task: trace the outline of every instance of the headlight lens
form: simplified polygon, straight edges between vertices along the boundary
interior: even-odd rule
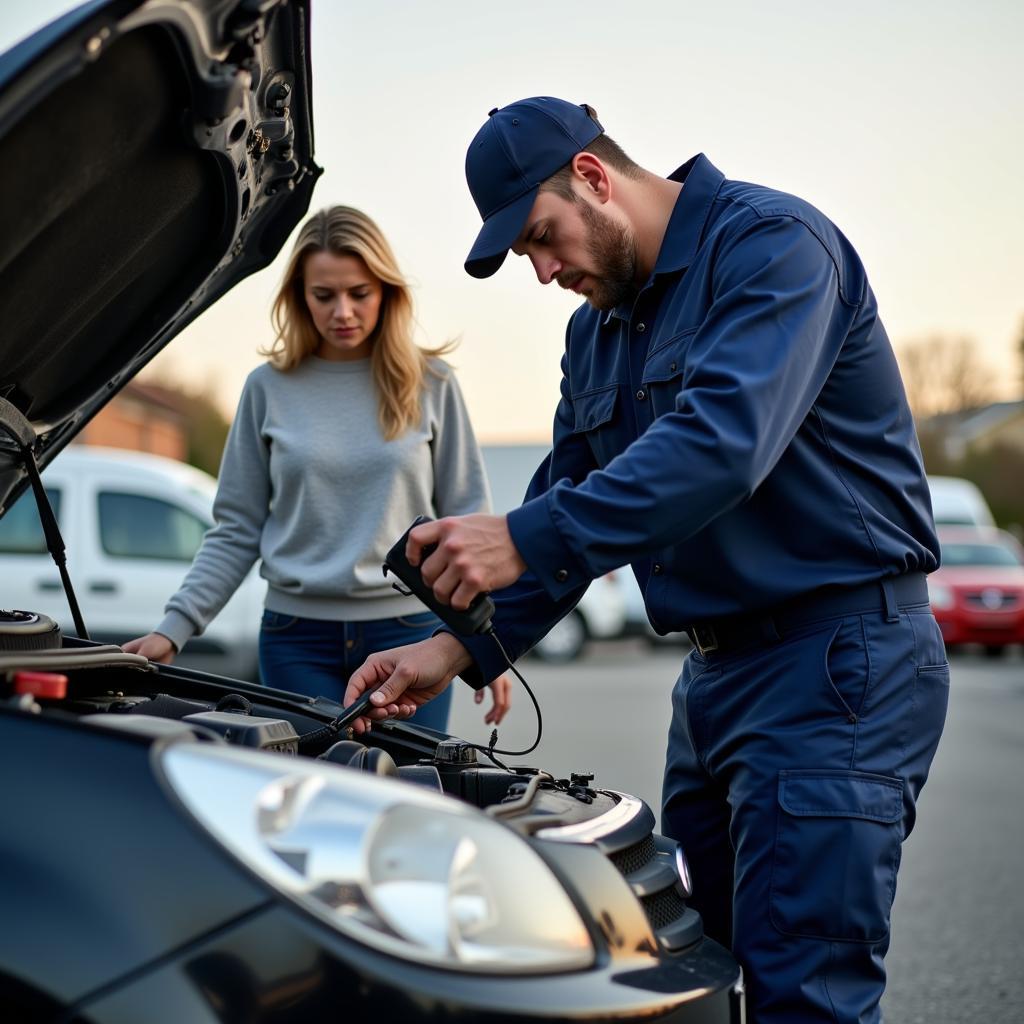
[[[227,747],[179,744],[167,748],[160,757],[165,777],[187,808],[214,837],[268,882],[352,937],[395,955],[448,968],[503,973],[547,972],[582,969],[593,963],[593,947],[581,918],[556,877],[528,844],[507,828],[441,794],[333,766]]]
[[[955,603],[955,598],[952,588],[944,584],[928,581],[929,600],[934,609],[948,609],[953,607]]]

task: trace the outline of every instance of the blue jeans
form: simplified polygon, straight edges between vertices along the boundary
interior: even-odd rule
[[[267,686],[311,696],[324,696],[341,703],[350,676],[371,654],[423,640],[431,636],[441,622],[431,611],[387,619],[346,622],[302,618],[265,610],[262,617],[259,641],[259,663],[262,682]],[[410,720],[418,725],[446,732],[451,698],[451,685],[443,693],[419,709]]]
[[[927,777],[944,722],[950,677],[941,636],[928,605],[902,608],[896,622],[878,612],[842,616],[802,626],[777,643],[724,655],[691,653],[675,686],[663,796],[662,831],[681,842],[690,864],[696,909],[703,915],[706,933],[732,949],[746,973],[749,1024],[798,1024],[878,1021],[890,929],[890,914],[902,844],[914,825],[917,797]]]

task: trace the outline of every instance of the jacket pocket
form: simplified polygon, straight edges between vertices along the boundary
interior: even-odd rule
[[[657,417],[675,411],[676,399],[682,388],[682,379],[686,354],[697,328],[693,328],[672,338],[648,355],[643,371],[642,382],[649,394],[653,413]]]
[[[574,417],[573,433],[586,435],[592,451],[599,465],[603,467],[617,454],[619,449],[613,436],[615,414],[618,392],[618,384],[614,384],[572,397]]]
[[[772,871],[770,914],[775,929],[786,934],[832,941],[878,942],[887,936],[902,836],[903,782],[897,778],[846,770],[779,771],[777,832]]]

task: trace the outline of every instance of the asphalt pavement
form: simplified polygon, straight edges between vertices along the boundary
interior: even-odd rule
[[[951,697],[945,732],[928,783],[919,801],[917,827],[905,845],[894,912],[892,948],[888,957],[889,987],[883,1002],[886,1024],[1017,1024],[1024,1021],[1024,985],[1021,981],[1024,943],[1024,666],[1021,653],[998,661],[967,655],[952,658]],[[539,698],[544,718],[542,744],[528,757],[511,759],[565,776],[574,771],[594,773],[596,785],[638,794],[657,812],[672,687],[686,650],[676,647],[650,647],[642,639],[592,644],[580,661],[556,668],[528,658],[518,666]],[[537,723],[530,700],[516,682],[513,711],[499,730],[499,746],[519,749],[533,742]],[[458,687],[453,705],[451,731],[466,738],[486,741],[489,732],[466,687]]]

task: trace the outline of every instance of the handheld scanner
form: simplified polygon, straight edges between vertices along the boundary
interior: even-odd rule
[[[492,629],[491,619],[496,608],[488,594],[479,594],[473,601],[468,609],[461,611],[439,601],[422,579],[420,567],[410,565],[405,554],[406,543],[410,531],[419,524],[430,521],[429,517],[418,516],[390,550],[383,565],[385,578],[390,570],[405,586],[392,582],[393,588],[405,595],[413,594],[455,632],[466,636],[488,632]],[[435,544],[422,549],[421,563],[437,548]]]

